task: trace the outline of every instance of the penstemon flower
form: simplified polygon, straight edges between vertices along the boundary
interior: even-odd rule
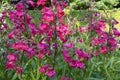
[[[19,74],[21,74],[22,70],[22,68],[20,67],[16,67],[16,72]]]
[[[72,74],[71,68],[76,68],[81,70],[82,69],[86,71],[87,69],[87,63],[91,62],[92,57],[97,56],[102,53],[106,53],[110,51],[113,51],[117,47],[117,40],[116,38],[120,36],[120,31],[116,28],[113,26],[119,23],[117,20],[114,19],[110,22],[112,22],[112,26],[111,31],[107,32],[106,30],[105,32],[106,26],[106,21],[102,18],[100,13],[96,12],[94,12],[91,16],[94,18],[89,21],[89,24],[84,25],[86,26],[80,25],[80,27],[79,27],[73,24],[72,17],[71,17],[70,22],[67,23],[67,19],[63,17],[67,17],[69,15],[66,15],[63,9],[68,5],[64,2],[57,0],[53,0],[51,1],[51,5],[50,7],[46,6],[49,2],[46,0],[37,0],[37,2],[33,2],[32,0],[28,0],[26,1],[22,1],[17,4],[14,10],[8,10],[3,12],[1,17],[0,18],[0,23],[2,26],[0,29],[1,32],[7,31],[8,32],[4,33],[7,37],[8,41],[6,45],[8,49],[4,55],[2,54],[5,59],[4,64],[6,69],[10,69],[12,70],[16,69],[16,73],[24,77],[23,74],[29,72],[25,70],[29,66],[30,70],[34,70],[29,73],[36,73],[34,74],[29,74],[31,75],[35,75],[37,74],[37,78],[39,78],[39,74],[35,69],[39,68],[39,72],[45,76],[49,76],[46,78],[54,78],[55,76],[62,75],[61,80],[72,80],[72,76],[74,76],[74,74]],[[41,8],[40,12],[41,14],[40,21],[38,25],[33,21],[33,17],[30,16],[28,12],[26,4],[31,6],[34,7],[39,7]],[[10,21],[11,25],[9,27],[7,23],[4,23],[4,18],[7,17]],[[86,14],[82,20],[84,20],[88,19],[90,15]],[[67,65],[67,69],[63,68],[66,67]],[[7,53],[10,51],[12,53]],[[63,73],[64,70],[64,75]]]
[[[37,5],[44,5],[46,1],[47,0],[37,0]]]

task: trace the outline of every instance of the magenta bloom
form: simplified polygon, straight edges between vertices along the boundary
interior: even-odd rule
[[[76,48],[74,53],[76,56],[77,54],[79,59],[84,58],[86,58],[88,60],[89,59],[89,55],[83,50],[81,50],[77,48]]]
[[[41,22],[39,25],[39,33],[42,34],[45,32],[46,32],[47,28],[49,27],[48,24]]]
[[[69,33],[69,29],[67,24],[61,24],[57,26],[57,30],[59,34],[63,34],[67,35]]]
[[[13,69],[15,66],[15,62],[9,61],[5,64],[5,67],[8,69]]]
[[[10,32],[7,36],[10,40],[12,38],[14,34],[14,30]]]
[[[88,27],[81,27],[79,28],[80,32],[86,33],[88,29]]]
[[[37,0],[37,5],[44,5],[46,1],[47,0]]]
[[[105,23],[106,22],[102,19],[100,19],[97,23],[97,27],[98,25],[101,29],[105,29],[106,28]]]
[[[66,80],[67,79],[67,80],[72,80],[72,78],[70,77],[63,76],[61,77],[61,80]],[[67,79],[68,78],[68,79]]]
[[[25,8],[23,4],[24,3],[19,3],[16,5],[16,9],[19,11],[20,11]]]
[[[28,0],[30,1],[27,1],[27,5],[28,4],[32,5],[33,8],[35,6],[35,2],[31,1],[33,0]]]
[[[38,31],[35,27],[35,24],[32,23],[31,25],[28,21],[28,24],[31,34],[34,35],[37,33],[38,33]]]
[[[61,79],[61,80],[65,80],[66,78],[66,76],[62,76]]]
[[[64,47],[69,48],[74,48],[74,44],[71,42],[72,43],[67,43],[63,45]]]
[[[100,49],[99,48],[100,52],[105,53],[107,51],[107,47],[104,45],[99,47],[101,48]]]
[[[38,55],[38,58],[41,59],[42,59],[42,58],[47,51],[44,49],[42,51],[41,49]]]
[[[42,12],[42,21],[50,22],[54,20],[54,14],[49,7],[43,7]]]
[[[65,2],[61,1],[61,5],[64,7],[68,6],[67,5]]]
[[[31,58],[32,56],[30,53],[26,53],[26,56],[27,58]]]
[[[70,63],[71,68],[72,67],[76,67],[81,69],[82,68],[84,67],[84,63],[78,60],[71,60]]]
[[[46,42],[45,44],[44,38],[40,40],[38,44],[38,49],[42,50],[46,49],[47,46],[48,48],[48,44]]]
[[[39,70],[40,73],[46,73],[44,74],[50,77],[54,76],[55,74],[55,72],[52,67],[51,67],[47,64],[45,65],[40,67]]]
[[[57,15],[58,19],[62,17],[64,15],[64,11],[62,10],[61,6],[58,5],[57,8]]]
[[[12,45],[12,48],[17,50],[22,49],[23,50],[27,50],[29,48],[26,42],[17,41],[17,42]]]
[[[49,67],[45,74],[46,75],[50,77],[54,76],[55,74],[55,72],[52,67]]]
[[[115,28],[112,29],[115,36],[120,36],[120,32]]]
[[[66,38],[61,34],[58,35],[60,39],[64,44],[67,40],[68,39],[64,39]]]
[[[12,61],[15,62],[17,58],[15,53],[11,53],[7,55],[7,59],[8,61]]]
[[[16,70],[16,71],[19,75],[22,71],[22,68],[21,67],[17,67]]]
[[[39,70],[40,73],[45,73],[47,68],[50,66],[47,64],[45,65],[40,67]]]
[[[63,56],[65,61],[68,62],[71,60],[70,56],[68,54],[68,50],[67,49],[63,49],[62,52]]]
[[[97,55],[99,55],[99,52],[95,50],[94,53]]]
[[[95,37],[93,37],[90,43],[91,45],[95,45],[100,44],[99,38]]]

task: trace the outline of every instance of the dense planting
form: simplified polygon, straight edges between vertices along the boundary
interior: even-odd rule
[[[0,26],[1,24],[0,31],[0,45],[1,51],[0,49],[1,64],[0,62],[1,71],[0,78],[4,80],[28,80],[26,79],[33,80],[82,80],[87,79],[89,80],[93,78],[100,78],[97,76],[98,75],[102,77],[99,77],[105,80],[109,80],[112,78],[111,77],[108,71],[109,67],[111,68],[112,62],[108,63],[111,59],[115,60],[112,57],[112,55],[115,55],[119,56],[120,55],[115,52],[117,52],[119,48],[118,43],[119,45],[119,39],[120,33],[115,26],[116,25],[120,23],[115,19],[110,16],[104,11],[108,19],[103,19],[101,14],[102,13],[93,11],[93,6],[89,9],[90,13],[86,13],[83,18],[80,18],[80,21],[85,21],[86,19],[89,20],[89,23],[85,25],[81,25],[79,26],[74,22],[78,21],[74,18],[73,19],[72,13],[69,15],[65,14],[64,9],[67,5],[65,2],[56,0],[51,0],[51,6],[46,6],[46,4],[47,0],[39,0],[36,2],[31,1],[33,0],[29,0],[25,2],[33,7],[41,7],[41,10],[39,10],[40,15],[40,21],[38,25],[35,21],[33,21],[34,17],[33,17],[29,14],[28,7],[24,2],[20,2],[15,5],[17,6],[13,6],[13,8],[8,10],[4,10],[1,17],[0,18]],[[110,31],[106,31],[106,28],[110,29],[108,30]],[[111,70],[111,72],[115,72],[115,70]],[[108,23],[109,27],[105,25]],[[100,64],[99,61],[103,61]],[[101,71],[105,71],[105,73],[103,72]]]

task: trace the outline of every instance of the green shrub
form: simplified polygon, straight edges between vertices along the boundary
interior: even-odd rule
[[[75,7],[73,8],[77,10],[81,9],[85,9],[90,8],[90,5],[96,5],[96,8],[101,10],[106,9],[113,9],[115,5],[116,7],[118,5],[120,0],[95,0],[93,3],[92,0],[91,1],[89,0],[71,0],[73,1],[70,0],[70,6],[74,4]]]

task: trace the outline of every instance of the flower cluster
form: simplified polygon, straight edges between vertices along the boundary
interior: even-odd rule
[[[69,44],[64,44],[63,46],[62,53],[65,61],[68,62],[71,67],[73,67],[80,68],[80,69],[84,67],[85,64],[83,64],[85,63],[81,60],[84,59],[88,60],[89,59],[89,55],[83,50],[81,49],[75,48],[73,43],[67,43]],[[70,47],[72,49],[74,49],[74,54],[71,55],[69,52]],[[77,56],[76,60],[74,57],[76,57]]]
[[[91,56],[93,53],[97,55],[100,53],[105,53],[109,51],[113,51],[117,46],[117,42],[116,37],[120,37],[120,31],[117,30],[114,26],[114,25],[118,24],[118,21],[114,19],[112,21],[111,19],[112,25],[112,27],[108,32],[104,29],[106,29],[106,22],[105,20],[101,18],[101,14],[99,13],[93,13],[92,17],[98,17],[96,21],[96,19],[91,19],[90,23],[85,27],[81,27],[77,28],[77,31],[71,28],[69,24],[64,22],[64,18],[62,18],[66,15],[63,9],[66,5],[64,2],[55,0],[55,2],[51,2],[51,7],[46,7],[45,5],[47,1],[48,0],[37,0],[37,2],[36,3],[30,0],[27,3],[33,6],[40,6],[41,8],[40,12],[41,12],[40,22],[39,25],[33,23],[32,18],[28,13],[26,6],[23,2],[20,2],[16,5],[15,10],[11,10],[5,11],[3,12],[1,17],[0,18],[0,24],[2,24],[2,27],[0,27],[0,30],[8,29],[7,36],[6,34],[8,40],[10,40],[7,44],[8,48],[10,49],[12,53],[8,53],[7,52],[5,65],[6,69],[13,69],[15,68],[18,74],[22,73],[22,69],[24,65],[22,63],[24,57],[26,59],[25,60],[35,58],[35,60],[37,59],[41,61],[39,72],[47,76],[52,77],[56,75],[57,75],[56,66],[56,64],[60,64],[55,61],[63,57],[67,65],[68,63],[70,67],[75,68],[81,69],[85,67],[86,65],[86,61],[90,60]],[[85,39],[81,38],[79,34],[89,34],[88,36],[90,40],[87,40],[84,45],[86,45],[91,48],[87,50],[82,47],[75,46],[79,41],[81,46],[83,44]],[[11,25],[10,27],[5,23],[4,22],[4,18],[7,16],[10,21]],[[61,80],[66,80],[64,79],[72,80],[72,77],[61,76]],[[90,16],[89,15],[85,15],[85,19],[86,19]],[[71,35],[72,37],[74,39],[71,39]],[[79,32],[78,33],[78,34],[75,33]],[[42,64],[44,63],[45,65]]]
[[[51,77],[55,75],[55,72],[52,67],[51,67],[47,64],[43,66],[40,66],[39,71],[41,73],[43,73],[48,76]]]
[[[7,61],[5,66],[7,67],[5,68],[11,69],[15,67],[15,64],[17,59],[17,55],[14,53],[9,53],[7,56]]]

